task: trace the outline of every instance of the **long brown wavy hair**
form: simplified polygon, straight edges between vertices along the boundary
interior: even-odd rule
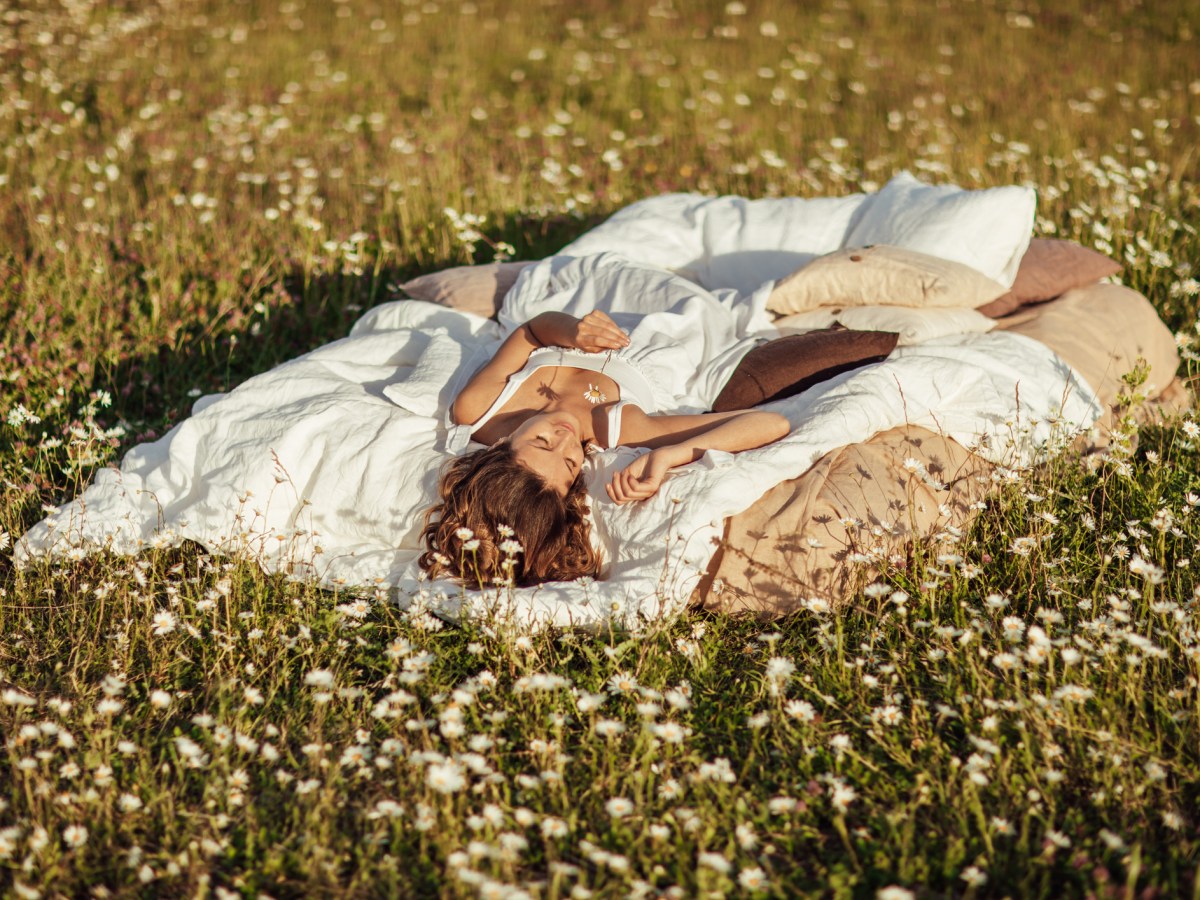
[[[510,443],[506,439],[491,446],[453,459],[444,468],[439,485],[440,502],[425,513],[422,537],[427,549],[419,558],[419,566],[433,577],[443,573],[477,587],[508,582],[510,566],[512,583],[522,587],[549,581],[565,581],[599,574],[601,557],[591,544],[585,475],[580,471],[564,497],[516,459]],[[504,544],[510,538],[520,542],[520,553]]]

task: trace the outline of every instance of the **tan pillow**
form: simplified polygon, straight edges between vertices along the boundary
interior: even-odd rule
[[[489,318],[494,317],[508,291],[512,288],[522,270],[534,262],[508,262],[450,268],[418,277],[401,285],[401,289],[411,297]]]
[[[996,318],[1002,317],[1025,305],[1054,299],[1069,290],[1089,285],[1121,271],[1121,265],[1103,254],[1070,241],[1054,239],[1034,239],[1021,260],[1016,278],[1010,290],[998,298],[978,308],[979,313]]]
[[[977,308],[999,297],[1007,291],[1004,286],[967,265],[888,245],[841,250],[819,257],[777,283],[768,299],[767,308],[784,316],[824,306],[888,305],[921,308]]]

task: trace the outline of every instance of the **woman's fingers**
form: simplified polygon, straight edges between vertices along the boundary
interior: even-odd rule
[[[584,345],[583,349],[598,350],[620,349],[629,344],[628,335],[610,318],[604,313],[598,310],[594,310],[583,317],[580,321],[579,335],[580,343]]]
[[[658,488],[657,480],[648,476],[640,475],[634,471],[634,465],[621,470],[614,474],[611,482],[606,485],[606,493],[618,504],[646,499],[655,494]]]

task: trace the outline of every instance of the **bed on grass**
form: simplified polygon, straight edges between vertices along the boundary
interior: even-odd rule
[[[438,272],[404,286],[413,299],[386,303],[367,312],[345,337],[194,405],[193,414],[156,442],[138,447],[17,542],[16,560],[105,548],[122,554],[192,539],[217,552],[251,553],[264,568],[332,587],[357,586],[450,619],[496,613],[523,627],[636,627],[693,605],[774,617],[816,601],[837,605],[858,587],[871,558],[886,559],[914,537],[965,526],[996,471],[1033,464],[1080,442],[1101,443],[1122,376],[1140,356],[1150,364],[1150,391],[1162,411],[1184,404],[1173,339],[1144,296],[1099,280],[1119,268],[1104,257],[1063,241],[1032,241],[1034,191],[1013,186],[976,191],[922,184],[904,172],[878,192],[837,198],[758,200],[678,194],[635,202],[543,263],[513,263]],[[445,413],[457,385],[503,337],[507,318],[530,303],[554,303],[555,272],[593,266],[604,277],[563,288],[563,303],[638,311],[639,297],[655,297],[676,316],[701,308],[721,317],[732,338],[822,335],[830,329],[895,332],[899,345],[884,361],[854,366],[814,355],[805,390],[769,404],[791,420],[794,432],[776,444],[734,455],[713,453],[673,473],[657,496],[620,508],[604,499],[603,482],[638,451],[618,447],[590,459],[595,538],[609,563],[603,582],[563,582],[513,590],[473,591],[423,580],[416,566],[422,513],[434,500],[438,468],[447,460]]]

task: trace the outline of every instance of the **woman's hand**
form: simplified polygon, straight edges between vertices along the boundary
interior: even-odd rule
[[[611,499],[618,504],[648,499],[657,492],[670,468],[680,463],[676,447],[666,447],[652,450],[638,458],[628,466],[614,474],[610,483],[606,485],[606,490]]]
[[[625,348],[630,342],[628,335],[604,312],[595,309],[579,319],[564,313],[543,313],[528,323],[536,339],[544,346],[563,346],[596,353]]]

